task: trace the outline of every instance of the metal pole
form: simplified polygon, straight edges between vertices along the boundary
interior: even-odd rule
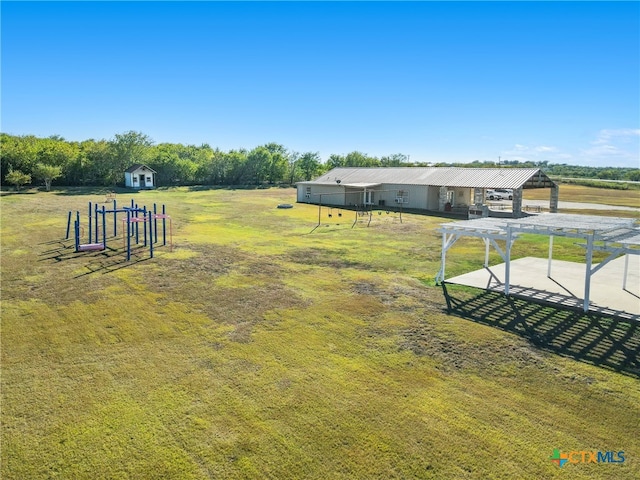
[[[139,223],[137,220],[135,223],[135,230],[136,242],[136,246],[139,242]],[[135,208],[135,218],[137,219],[139,214],[138,210],[138,206],[136,203]]]
[[[162,212],[163,236],[163,246],[166,246],[166,215],[165,206],[163,203],[162,208]]]
[[[157,218],[155,217],[157,214],[157,206],[155,202],[153,205],[153,209],[154,221],[153,226],[154,230],[153,235],[153,242],[156,243],[157,241]]]
[[[68,214],[68,219],[66,231],[66,235],[65,239],[69,239],[72,213],[70,210]]]
[[[79,251],[80,237],[80,215],[78,211],[76,213],[76,219],[74,223],[75,235],[75,251],[77,252]]]
[[[150,258],[153,258],[154,256],[153,243],[154,245],[153,239],[152,237],[150,243],[149,241],[150,254]],[[152,215],[153,215],[151,211],[148,212],[148,216],[149,230],[151,231],[152,225],[151,220],[152,222]],[[145,223],[145,234],[146,232],[146,221]],[[145,242],[146,240],[146,234],[145,236]],[[151,237],[152,235],[150,231],[150,233]]]
[[[99,207],[97,203],[94,205],[94,209],[95,215],[94,214],[95,224],[95,241],[97,244],[98,240],[99,226],[98,217]]]
[[[147,213],[146,206],[144,206],[143,211],[144,225],[143,223],[144,241],[144,245],[146,248],[147,244]],[[149,227],[151,227],[151,225],[149,222]]]
[[[88,243],[92,243],[92,204],[93,203],[89,202],[88,207]]]
[[[106,228],[106,210],[104,204],[102,207],[102,225],[103,241],[103,245],[106,250],[107,245]]]
[[[130,223],[131,217],[131,211],[127,209],[127,246],[126,250],[127,250],[126,260],[129,261],[131,256],[131,221]]]
[[[114,236],[117,236],[117,207],[116,200],[114,199],[113,203],[113,207],[114,213],[113,211],[114,217]]]

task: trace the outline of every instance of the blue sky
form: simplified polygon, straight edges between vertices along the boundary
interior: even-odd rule
[[[107,139],[132,129],[146,134],[157,143],[207,144],[227,150],[277,142],[294,151],[344,154],[356,150],[377,156],[404,152],[413,161],[531,160],[584,165],[639,167],[640,121],[640,2],[236,2],[67,2],[2,2],[1,131],[9,134],[60,135],[69,140]]]

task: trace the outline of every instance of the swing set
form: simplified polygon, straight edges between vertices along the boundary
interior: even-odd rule
[[[377,217],[381,220],[387,218],[399,219],[402,224],[402,203],[400,203],[398,209],[382,208],[376,208],[375,211],[373,203],[363,204],[356,204],[348,207],[344,206],[323,205],[323,196],[341,195],[344,199],[345,192],[332,192],[327,193],[314,194],[319,196],[318,207],[318,222],[311,232],[315,231],[319,227],[324,223],[327,226],[334,225],[338,226],[345,222],[341,220],[348,211],[352,211],[356,214],[350,228],[354,228],[359,222],[366,223],[367,228],[371,224],[372,220]],[[392,190],[384,190],[376,192],[380,193]],[[323,223],[323,217],[327,218]],[[323,210],[326,214],[323,216]],[[391,213],[395,215],[390,217]]]

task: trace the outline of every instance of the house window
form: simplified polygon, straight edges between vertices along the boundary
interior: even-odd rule
[[[409,199],[409,192],[404,190],[401,190],[397,191],[396,199],[396,203],[404,203],[402,204],[408,203]]]
[[[134,175],[133,178],[133,183],[137,183],[138,181],[138,177]]]
[[[305,198],[310,199],[311,195],[311,187],[309,186],[307,186],[305,192]]]
[[[446,196],[446,201],[449,203],[453,205],[454,199],[454,191],[452,190],[448,190]]]
[[[151,176],[147,176],[146,178],[146,182],[149,183],[153,182],[152,181],[152,177]]]

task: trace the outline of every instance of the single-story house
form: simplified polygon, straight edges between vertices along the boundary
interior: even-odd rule
[[[156,171],[145,165],[141,164],[135,164],[127,169],[125,172],[125,186],[130,188],[141,189],[156,188],[155,177]]]
[[[351,207],[376,207],[399,206],[405,209],[431,211],[457,211],[463,213],[484,213],[478,216],[488,216],[488,209],[484,207],[486,189],[512,189],[513,202],[512,206],[513,216],[518,217],[522,215],[522,190],[532,188],[550,188],[550,211],[557,212],[559,187],[538,168],[475,168],[453,167],[382,167],[374,168],[342,167],[333,169],[316,179],[297,183],[297,201],[301,203]]]

